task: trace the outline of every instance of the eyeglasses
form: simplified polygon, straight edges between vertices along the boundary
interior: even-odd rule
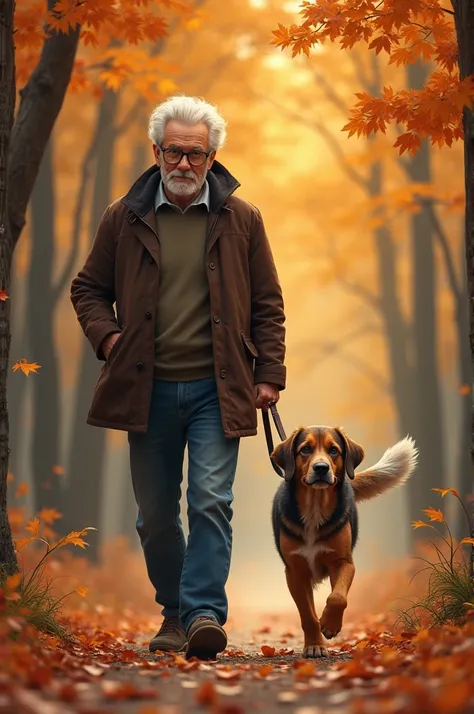
[[[165,162],[172,165],[178,165],[181,161],[183,156],[186,156],[189,164],[197,167],[204,165],[212,151],[207,152],[196,150],[194,150],[187,152],[174,148],[165,148],[159,144],[159,147],[163,153]]]

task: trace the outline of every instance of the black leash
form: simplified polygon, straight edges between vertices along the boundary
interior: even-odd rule
[[[262,416],[266,440],[268,453],[270,457],[274,449],[274,445],[268,411],[262,410]],[[285,431],[279,414],[276,405],[272,404],[269,408],[270,413],[271,412],[276,429],[281,440],[284,441],[286,437]],[[283,475],[277,465],[271,460],[272,465],[277,474],[280,476]]]

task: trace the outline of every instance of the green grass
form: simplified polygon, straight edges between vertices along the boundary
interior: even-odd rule
[[[441,510],[429,508],[424,510],[431,522],[415,521],[413,527],[429,527],[437,533],[437,542],[431,541],[435,555],[433,561],[423,557],[416,557],[425,564],[414,576],[415,578],[422,573],[428,574],[425,593],[417,599],[411,601],[408,607],[397,610],[398,618],[395,626],[401,625],[406,629],[411,631],[448,625],[461,626],[466,623],[468,610],[474,610],[474,581],[467,562],[464,548],[473,546],[472,538],[468,536],[456,545],[448,525]],[[466,517],[468,535],[472,532],[470,516],[456,489],[433,489],[443,497],[449,492],[458,499],[462,506]],[[433,522],[443,527],[446,535],[440,532]]]
[[[411,601],[409,608],[397,610],[398,616],[397,624],[402,624],[404,628],[410,631],[446,625],[462,626],[466,620],[466,614],[473,600],[473,586],[467,566],[462,563],[455,565],[451,568],[446,568],[443,563],[429,563],[423,570],[430,569],[426,594],[415,601]]]
[[[15,593],[15,599],[7,599],[3,614],[10,617],[20,617],[38,630],[62,638],[68,638],[72,635],[68,630],[59,620],[64,597],[59,598],[52,592],[52,582],[45,579],[41,570],[36,570],[33,578],[22,573],[21,582]],[[6,573],[0,570],[0,588],[5,588],[7,578]]]

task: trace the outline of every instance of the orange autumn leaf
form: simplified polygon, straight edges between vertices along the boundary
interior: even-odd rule
[[[21,573],[16,573],[6,578],[5,583],[6,589],[12,592],[17,590],[21,582],[22,578],[22,577]]]
[[[271,664],[267,664],[258,668],[257,671],[260,676],[264,678],[268,676],[273,670],[273,665]]]
[[[12,368],[13,372],[15,372],[19,370],[23,372],[27,377],[31,372],[36,374],[41,367],[38,363],[30,363],[25,359],[21,359],[14,364]]]
[[[55,508],[49,508],[43,507],[41,511],[38,514],[39,520],[49,525],[53,525],[54,521],[62,518],[63,514],[59,513]]]
[[[37,517],[33,520],[28,522],[26,526],[26,530],[30,532],[34,537],[38,537],[39,533],[39,529],[40,523],[39,519]]]
[[[262,654],[266,657],[272,657],[274,656],[276,651],[275,647],[272,647],[267,645],[263,645],[262,644],[261,649]]]
[[[81,586],[77,588],[76,587],[75,591],[80,597],[85,598],[87,595],[89,591],[88,588]]]
[[[15,493],[16,497],[19,497],[25,495],[29,492],[29,488],[27,483],[26,482],[22,482],[17,488]]]
[[[9,299],[9,297],[5,290],[0,290],[0,301],[5,301]]]
[[[315,675],[316,667],[315,663],[311,662],[306,662],[297,668],[295,675],[295,679],[297,680],[310,678]]]
[[[426,509],[422,509],[425,514],[429,517],[431,521],[442,522],[444,522],[444,516],[441,510],[439,509],[435,509],[431,507],[430,507]]]
[[[44,42],[48,35],[45,26],[60,33],[68,33],[70,29],[80,27],[79,49],[68,89],[71,93],[88,91],[96,99],[104,88],[104,81],[108,86],[116,89],[126,81],[138,94],[148,99],[157,100],[163,97],[160,82],[170,82],[169,74],[173,71],[166,66],[163,59],[149,49],[158,41],[169,36],[174,24],[192,29],[199,25],[200,13],[190,0],[161,0],[154,2],[147,0],[134,0],[124,3],[119,0],[90,0],[78,3],[73,0],[58,0],[49,7],[39,0],[22,0],[15,10],[16,73],[19,86],[27,82],[37,62]],[[117,54],[124,54],[124,61],[112,62],[110,56],[112,51]],[[148,56],[148,64],[142,60],[141,55]]]
[[[460,498],[460,494],[459,493],[456,489],[452,488],[447,488],[443,489],[439,488],[431,488],[432,491],[440,493],[440,494],[443,498],[446,494],[451,493],[457,497]]]
[[[241,671],[236,669],[217,669],[216,672],[216,678],[227,681],[233,681],[239,679],[241,675]]]
[[[7,484],[9,484],[13,482],[14,478],[14,476],[12,472],[7,472]]]
[[[63,547],[70,544],[75,545],[84,549],[89,545],[82,537],[86,535],[88,530],[98,530],[93,527],[88,527],[80,531],[72,531],[58,542],[57,547]]]
[[[416,529],[422,527],[432,527],[428,524],[421,520],[417,520],[419,521],[413,521],[412,525],[414,529]]]
[[[395,3],[391,0],[381,0],[377,3],[354,0],[308,0],[300,5],[297,22],[287,26],[280,23],[273,33],[272,44],[283,49],[290,48],[292,57],[302,54],[309,57],[312,50],[316,51],[327,41],[337,44],[343,51],[364,43],[376,55],[383,52],[390,56],[388,63],[397,66],[412,64],[418,61],[429,62],[433,68],[424,86],[416,89],[394,89],[384,86],[379,96],[371,96],[368,92],[356,94],[358,101],[349,113],[349,121],[343,128],[349,135],[366,136],[379,132],[385,133],[389,124],[398,125],[402,130],[393,145],[399,149],[399,154],[406,152],[414,154],[420,149],[423,140],[429,138],[432,144],[439,147],[452,145],[454,141],[463,141],[462,113],[465,106],[471,107],[474,97],[474,82],[472,76],[460,80],[457,63],[459,55],[456,33],[451,11],[446,11],[439,0],[418,0]]]
[[[455,714],[459,712],[468,711],[470,708],[469,704],[472,700],[472,683],[465,680],[443,684],[433,698],[434,711],[444,714]]]
[[[196,703],[202,706],[209,706],[213,705],[216,701],[217,697],[217,693],[214,684],[209,680],[205,680],[196,691],[195,698]]]
[[[460,541],[462,545],[463,544],[469,544],[474,546],[474,538],[470,537],[465,537]]]
[[[60,465],[54,465],[52,469],[52,473],[55,475],[63,475],[65,472],[65,468]]]
[[[29,538],[20,539],[15,541],[15,547],[17,551],[19,551],[29,543],[36,540],[36,538],[34,537],[27,537]]]
[[[465,396],[469,395],[471,391],[471,386],[468,384],[464,384],[459,387],[458,392],[460,395]]]

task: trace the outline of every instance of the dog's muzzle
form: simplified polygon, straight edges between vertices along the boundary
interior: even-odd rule
[[[313,464],[311,469],[306,476],[305,480],[308,486],[309,485],[317,484],[332,485],[334,481],[333,476],[331,472],[329,464],[325,462],[317,462]]]

